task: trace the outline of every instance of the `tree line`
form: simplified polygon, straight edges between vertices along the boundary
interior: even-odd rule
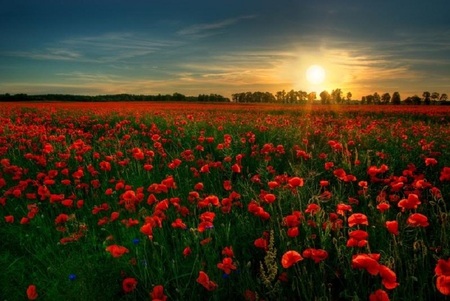
[[[395,104],[393,105],[405,104],[418,105],[423,104],[428,105],[433,104],[450,105],[447,94],[435,92],[431,93],[427,91],[423,92],[422,97],[417,96],[419,95],[410,96],[402,100],[399,92],[394,92],[392,95],[387,92],[381,95],[376,92],[372,94],[364,96],[359,100],[353,100],[351,92],[344,93],[340,88],[338,88],[331,91],[331,94],[326,90],[322,91],[318,96],[315,92],[307,92],[300,90],[299,91],[291,90],[287,92],[285,90],[279,91],[274,94],[267,92],[242,92],[232,94],[232,101],[240,103],[279,103],[288,104],[292,103],[297,104],[315,103],[319,100],[321,104],[353,104],[357,103],[364,104],[377,104],[381,105],[386,104]]]
[[[16,94],[12,95],[7,93],[5,94],[0,94],[0,101],[53,101],[96,102],[119,101],[188,101],[195,102],[199,101],[201,102],[205,101],[212,102],[230,102],[230,99],[218,94],[200,94],[197,96],[187,96],[180,93],[176,92],[172,94],[146,95],[124,94],[100,95],[93,96],[85,95],[59,94],[46,94],[38,95]]]
[[[317,103],[326,104],[376,104],[380,105],[391,104],[397,105],[402,104],[418,105],[422,104],[429,105],[450,105],[447,94],[435,92],[431,93],[427,91],[423,92],[421,97],[417,95],[409,96],[402,100],[399,92],[394,92],[392,95],[387,92],[380,95],[376,92],[362,97],[361,100],[353,100],[351,92],[344,93],[340,88],[336,88],[329,93],[326,89],[318,95],[314,92],[308,92],[300,90],[296,91],[292,89],[289,91],[282,90],[275,93],[258,91],[254,92],[242,92],[232,94],[231,100],[219,94],[200,94],[197,96],[189,96],[176,92],[172,94],[145,95],[127,94],[98,95],[94,96],[84,95],[60,94],[44,94],[40,95],[14,94],[0,94],[0,101],[67,101],[90,102],[123,101],[177,101],[200,102],[223,102],[250,103],[264,103],[297,104]]]

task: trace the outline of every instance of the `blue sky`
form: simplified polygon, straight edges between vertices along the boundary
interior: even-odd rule
[[[137,94],[180,93],[191,95],[218,93],[229,97],[232,93],[250,91],[303,90],[309,92],[341,88],[345,93],[350,91],[355,99],[367,94],[400,91],[402,98],[427,91],[450,94],[450,0],[413,1],[323,0],[319,1],[257,0],[196,1],[176,0],[71,0],[2,0],[0,20],[0,93],[24,93],[33,94],[54,93],[91,95],[125,93]],[[326,73],[326,80],[318,86],[309,83],[305,75],[307,67],[314,64],[322,66]]]

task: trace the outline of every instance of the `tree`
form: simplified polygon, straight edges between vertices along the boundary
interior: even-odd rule
[[[366,104],[366,96],[362,96],[361,103],[362,104]]]
[[[439,93],[437,92],[433,92],[431,95],[432,102],[434,105],[439,98]]]
[[[353,93],[349,92],[346,94],[346,99],[347,103],[350,103],[351,102],[352,94]]]
[[[448,97],[446,93],[442,93],[444,94],[441,94],[440,99],[439,99],[441,103],[445,103],[447,101]]]
[[[308,102],[313,103],[317,96],[316,97],[316,92],[310,92],[307,96]]]
[[[421,103],[421,98],[417,95],[415,95],[411,97],[411,100],[414,105],[420,105]],[[429,105],[430,103],[429,96],[428,99],[428,104],[425,99],[425,103]]]
[[[331,97],[328,91],[325,90],[321,92],[319,96],[320,96],[321,100],[321,103],[324,104],[330,104],[330,99]]]
[[[427,105],[431,104],[430,103],[430,94],[431,96],[430,92],[426,91],[424,92],[423,92],[422,96],[424,99],[424,103]],[[419,103],[417,104],[420,104],[420,100]]]
[[[376,104],[380,104],[381,100],[381,97],[380,96],[376,91],[373,95],[373,102]]]
[[[391,95],[387,92],[385,93],[381,96],[381,100],[383,104],[385,104],[389,103],[389,102],[391,99]]]
[[[399,92],[394,92],[392,96],[392,100],[391,98],[392,104],[396,105],[400,105],[401,104],[401,100]]]
[[[367,95],[366,97],[366,101],[368,105],[373,104],[374,96],[372,95]]]
[[[297,93],[292,89],[287,93],[286,98],[287,103],[296,103],[297,101]]]
[[[343,94],[340,88],[335,88],[337,89],[332,90],[331,95],[331,99],[333,103],[335,103],[340,104],[342,101],[342,94]]]

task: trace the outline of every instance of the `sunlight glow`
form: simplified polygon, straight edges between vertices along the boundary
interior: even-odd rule
[[[306,77],[308,81],[312,84],[317,85],[323,82],[325,78],[325,71],[321,66],[317,65],[313,65],[309,67],[306,72]]]

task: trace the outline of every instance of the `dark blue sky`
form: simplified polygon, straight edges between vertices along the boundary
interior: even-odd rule
[[[439,0],[421,1],[372,1],[354,0],[330,1],[244,0],[210,1],[160,0],[135,1],[107,0],[75,0],[71,1],[33,0],[3,0],[0,16],[0,93],[30,93],[112,94],[117,93],[150,94],[179,92],[188,95],[218,93],[228,96],[233,93],[247,91],[303,90],[309,92],[341,88],[345,93],[349,91],[357,98],[367,94],[399,91],[403,98],[426,91],[450,94],[450,1]],[[325,82],[315,86],[308,82],[305,75],[306,69],[313,64],[322,66],[326,73]]]

